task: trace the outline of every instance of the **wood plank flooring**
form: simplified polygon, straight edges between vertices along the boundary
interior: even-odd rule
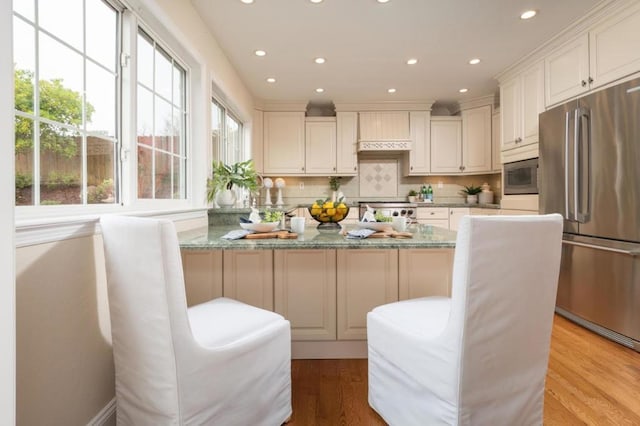
[[[640,425],[640,354],[599,336],[561,317],[556,315],[552,334],[551,351],[545,392],[544,425]],[[369,407],[367,400],[367,359],[346,359],[342,360],[292,360],[293,415],[288,425],[292,426],[337,425],[385,425],[384,421]]]

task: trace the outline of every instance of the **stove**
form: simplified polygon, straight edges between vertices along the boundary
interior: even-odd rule
[[[393,201],[395,202],[374,201],[368,202],[362,200],[359,204],[359,218],[362,219],[367,205],[375,211],[375,213],[380,213],[386,216],[402,216],[410,218],[414,222],[416,221],[417,203],[401,202]]]

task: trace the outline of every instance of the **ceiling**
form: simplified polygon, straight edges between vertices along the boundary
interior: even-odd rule
[[[561,31],[597,4],[600,0],[396,0],[381,4],[374,0],[325,0],[318,4],[305,0],[255,0],[253,4],[245,4],[239,0],[191,0],[248,88],[255,98],[263,101],[360,102],[395,101],[436,101],[445,104],[495,93],[498,89],[494,76]],[[520,14],[527,9],[536,9],[539,15],[526,21],[520,19]],[[313,62],[316,57],[326,57],[326,63],[319,65]],[[410,58],[418,58],[418,64],[409,66],[405,63]],[[473,58],[481,58],[479,65],[471,65],[467,62]],[[266,51],[266,56],[258,57],[253,53],[259,49]],[[276,83],[267,83],[267,77],[275,77]],[[460,88],[468,88],[467,94],[458,93]],[[315,88],[324,88],[324,93],[316,93]],[[389,94],[388,88],[395,88],[397,93]]]

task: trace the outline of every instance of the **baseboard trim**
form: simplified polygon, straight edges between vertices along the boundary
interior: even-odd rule
[[[88,422],[88,426],[102,426],[106,424],[116,413],[116,401],[115,396],[106,406],[102,408],[100,412],[92,419]],[[115,422],[112,423],[115,424]]]
[[[361,340],[359,341],[293,341],[291,347],[292,355],[292,359],[340,359],[367,358],[367,340]]]

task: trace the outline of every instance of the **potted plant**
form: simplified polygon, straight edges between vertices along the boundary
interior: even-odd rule
[[[466,203],[471,204],[477,204],[478,202],[478,195],[482,190],[483,189],[479,186],[470,185],[468,186],[465,185],[464,187],[465,188],[460,191],[465,195],[466,195]]]
[[[413,203],[415,203],[416,202],[416,198],[418,194],[415,190],[414,191],[413,189],[408,192],[408,202]]]
[[[258,175],[254,168],[252,160],[248,160],[230,165],[225,164],[221,161],[212,163],[212,176],[207,179],[207,199],[210,203],[215,200],[220,207],[230,207],[234,205],[236,200],[236,195],[233,187],[245,188],[250,192],[255,192],[258,188]]]

